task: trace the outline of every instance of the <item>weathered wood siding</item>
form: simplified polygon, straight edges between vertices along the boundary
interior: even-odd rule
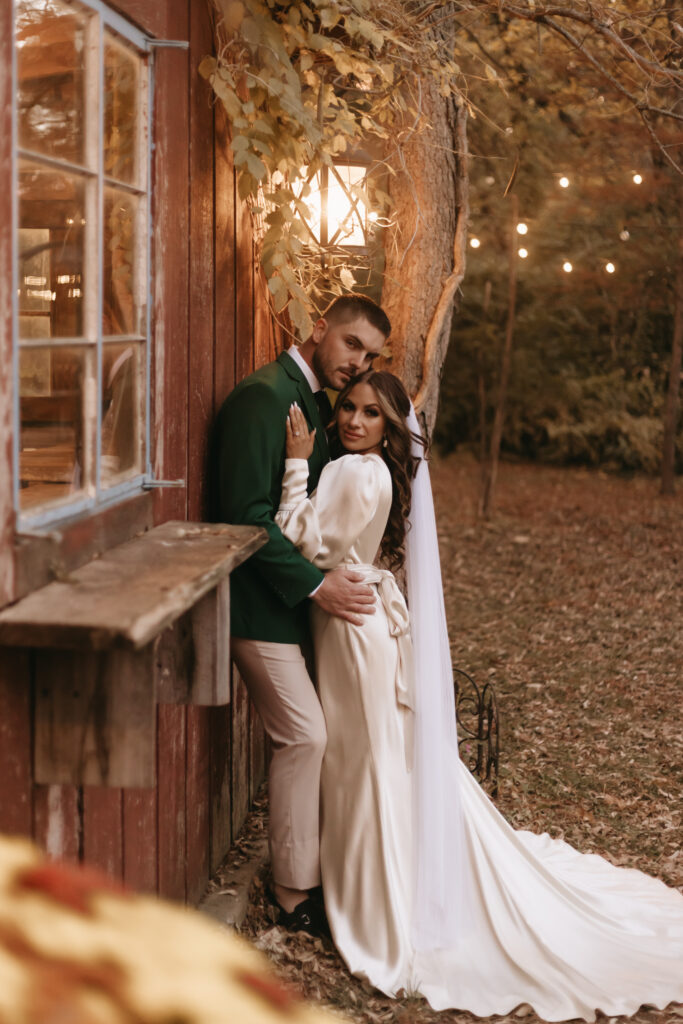
[[[249,217],[237,197],[229,146],[229,127],[222,109],[214,106],[210,89],[196,71],[201,58],[213,49],[209,5],[202,0],[118,0],[111,5],[152,36],[190,41],[190,51],[162,49],[156,53],[153,204],[153,458],[157,479],[185,479],[187,487],[154,492],[154,521],[205,518],[210,487],[206,475],[211,423],[223,399],[241,377],[276,354],[262,284],[255,271]],[[31,835],[53,856],[87,860],[142,891],[155,891],[179,900],[196,901],[244,820],[250,801],[266,769],[264,736],[238,676],[233,675],[230,705],[210,708],[159,704],[157,712],[157,783],[151,789],[115,789],[33,784],[32,779],[32,719],[35,655],[31,650],[0,649],[0,832]],[[11,248],[10,77],[11,5],[3,0],[0,5],[0,349],[3,371],[0,375],[0,606],[13,598],[14,586],[11,492],[11,363]]]
[[[13,526],[13,501],[12,480],[13,466],[12,435],[12,295],[13,291],[12,242],[10,227],[12,223],[12,131],[11,112],[13,100],[11,75],[12,47],[12,4],[4,0],[0,5],[0,186],[0,288],[0,606],[12,598],[14,587],[14,574],[12,552]]]

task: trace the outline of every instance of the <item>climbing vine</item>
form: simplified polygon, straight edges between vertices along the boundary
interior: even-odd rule
[[[275,0],[215,0],[217,55],[205,57],[199,68],[228,112],[232,131],[231,147],[238,176],[239,196],[248,203],[255,221],[261,263],[275,314],[286,313],[303,340],[312,330],[311,313],[323,307],[331,295],[367,282],[379,257],[381,230],[391,224],[391,205],[386,186],[387,175],[397,173],[390,154],[425,125],[421,105],[421,80],[429,74],[443,96],[459,95],[462,87],[458,65],[425,28],[427,5],[385,0],[311,0],[294,4]],[[321,238],[319,196],[321,174],[347,196],[348,216],[331,238]],[[363,218],[372,209],[367,242],[360,251],[345,245],[352,219]],[[366,171],[360,180],[349,181],[339,165],[364,162]]]
[[[311,314],[323,307],[332,294],[364,284],[380,264],[384,228],[391,231],[390,243],[404,254],[427,228],[426,206],[440,204],[443,195],[422,196],[405,168],[410,139],[429,127],[435,92],[463,113],[475,109],[482,90],[511,86],[484,29],[492,26],[503,38],[510,23],[526,26],[537,43],[536,60],[543,60],[543,41],[548,34],[562,41],[576,63],[598,75],[611,98],[640,117],[658,154],[680,173],[683,168],[666,126],[679,125],[683,69],[680,62],[680,30],[672,0],[644,0],[636,13],[630,0],[561,0],[331,0],[208,0],[215,9],[216,54],[204,59],[199,67],[228,113],[239,192],[253,213],[259,254],[274,313],[285,317],[305,339],[312,329]],[[319,230],[321,178],[346,194],[350,206],[347,222],[329,236]],[[457,121],[452,148],[442,140],[424,145],[424,158],[434,164],[456,154],[458,181],[467,185],[465,119],[448,116]],[[465,262],[455,257],[430,327],[418,329],[416,337],[430,339],[448,319]],[[402,191],[414,196],[415,223],[401,235],[392,229],[391,195]],[[350,221],[372,209],[374,221],[362,251],[348,246]],[[467,216],[465,189],[460,187],[457,247],[463,250]],[[343,164],[366,164],[363,177],[352,181],[340,171]],[[440,360],[430,358],[431,372],[438,375]],[[392,176],[404,174],[404,181],[396,184]],[[402,227],[411,219],[402,211]]]

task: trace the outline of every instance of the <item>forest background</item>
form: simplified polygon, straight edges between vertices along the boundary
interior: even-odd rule
[[[516,318],[501,450],[508,455],[558,464],[598,466],[611,470],[657,472],[661,467],[663,415],[675,318],[683,181],[593,66],[571,55],[558,39],[535,36],[526,23],[492,20],[470,35],[470,43],[497,70],[496,89],[489,80],[478,89],[482,114],[469,120],[471,214],[468,265],[444,371],[435,439],[444,451],[466,446],[485,458],[496,402],[502,344],[509,310],[509,258],[517,259]],[[514,164],[518,222],[510,224],[510,197],[503,195]],[[683,467],[683,434],[679,423],[676,447],[677,470]],[[510,256],[509,233],[518,235]]]

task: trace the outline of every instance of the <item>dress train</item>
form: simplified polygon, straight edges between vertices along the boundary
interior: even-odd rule
[[[683,894],[640,872],[615,867],[599,856],[579,853],[563,841],[511,828],[453,750],[439,778],[446,794],[459,792],[464,843],[459,882],[467,896],[457,940],[445,948],[418,949],[414,940],[415,900],[414,838],[417,833],[412,766],[414,688],[420,685],[409,665],[408,613],[392,574],[372,567],[391,505],[391,479],[384,461],[378,455],[347,455],[324,467],[316,493],[306,498],[306,461],[287,462],[278,521],[283,531],[314,563],[327,570],[343,563],[359,572],[377,591],[376,613],[358,627],[314,608],[312,621],[319,693],[328,728],[328,742],[321,777],[321,865],[327,914],[336,946],[351,971],[390,996],[420,993],[437,1010],[453,1008],[484,1016],[507,1013],[526,1002],[546,1021],[595,1020],[597,1009],[610,1016],[635,1013],[643,1003],[662,1008],[674,1001],[683,1002]]]

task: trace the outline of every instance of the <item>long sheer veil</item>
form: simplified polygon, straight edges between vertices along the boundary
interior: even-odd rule
[[[414,441],[412,453],[421,459],[412,487],[412,501],[406,540],[407,597],[411,622],[415,678],[414,827],[414,906],[412,938],[415,949],[422,950],[455,946],[468,930],[470,918],[462,803],[453,678],[443,593],[437,531],[428,465],[421,445]],[[412,403],[407,425],[415,435],[422,436]]]

